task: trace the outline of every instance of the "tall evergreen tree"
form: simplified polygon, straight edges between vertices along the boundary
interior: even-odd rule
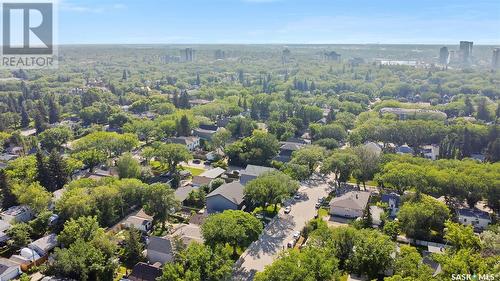
[[[190,107],[189,100],[189,96],[186,90],[185,90],[183,91],[182,91],[180,96],[179,98],[178,107],[184,109],[189,109]]]
[[[37,174],[36,179],[41,185],[49,190],[51,189],[52,185],[52,181],[50,173],[48,167],[47,163],[46,158],[41,150],[38,150],[36,154],[36,168]]]
[[[473,114],[474,110],[474,108],[471,101],[470,97],[467,96],[465,99],[464,104],[465,104],[464,113],[465,116],[471,116]]]
[[[51,180],[51,184],[47,187],[48,191],[52,192],[61,188],[67,183],[69,178],[67,165],[65,161],[59,153],[54,149],[50,154],[48,159],[47,166]]]
[[[177,109],[179,106],[179,97],[177,91],[175,91],[173,95],[172,103]]]
[[[292,95],[291,90],[292,89],[288,88],[285,93],[285,99],[287,102],[291,102],[292,100]]]
[[[196,78],[196,85],[199,86],[201,85],[201,82],[200,75],[201,74],[197,73]]]
[[[16,199],[15,195],[11,192],[11,187],[9,179],[7,174],[3,168],[1,171],[0,169],[0,189],[2,197],[1,206],[4,209],[6,209],[15,205],[16,205]]]
[[[30,122],[29,116],[24,105],[22,105],[21,108],[21,127],[24,128],[28,127]]]
[[[190,131],[189,121],[186,115],[183,115],[178,123],[177,130],[178,136],[189,136],[191,132]]]
[[[52,124],[59,122],[60,116],[60,111],[59,106],[55,100],[55,99],[53,96],[49,101],[49,123]]]
[[[43,132],[48,127],[46,122],[45,119],[40,112],[36,112],[34,118],[34,123],[37,135]]]
[[[486,122],[491,121],[491,118],[490,113],[487,107],[487,102],[486,98],[480,98],[477,103],[477,118],[481,120],[488,121]]]

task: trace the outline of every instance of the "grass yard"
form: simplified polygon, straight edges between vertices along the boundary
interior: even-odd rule
[[[122,278],[126,276],[127,272],[127,271],[126,267],[122,266],[120,266],[117,271],[115,276],[114,281],[118,281],[122,279]]]
[[[321,207],[318,211],[318,217],[320,218],[325,217],[329,215],[328,209],[322,207],[322,209]]]
[[[204,172],[206,170],[202,169],[193,167],[185,166],[180,167],[184,170],[185,170],[189,171],[192,175],[193,176],[197,176]]]

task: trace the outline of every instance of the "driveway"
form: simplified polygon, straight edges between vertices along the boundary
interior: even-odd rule
[[[301,199],[297,200],[292,200],[285,205],[290,204],[292,211],[288,214],[284,214],[284,208],[281,209],[279,213],[266,227],[258,240],[252,243],[242,255],[235,265],[232,280],[237,281],[243,281],[252,280],[256,272],[263,270],[265,266],[271,264],[286,247],[286,244],[293,239],[293,233],[296,231],[301,231],[305,225],[309,220],[313,219],[317,212],[315,206],[319,198],[327,196],[328,192],[328,185],[325,179],[317,177],[302,183],[299,191],[301,194]]]

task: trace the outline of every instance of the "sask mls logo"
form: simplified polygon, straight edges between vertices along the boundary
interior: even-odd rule
[[[2,61],[2,66],[12,68],[45,68],[54,66],[54,10],[54,4],[49,0],[41,2],[34,0],[31,2],[25,2],[21,1],[15,2],[3,2],[1,6],[2,8]]]

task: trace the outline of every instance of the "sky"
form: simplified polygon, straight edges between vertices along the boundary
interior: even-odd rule
[[[500,1],[495,0],[296,0],[83,0],[58,0],[58,40],[60,44],[253,44],[362,44],[369,43],[392,44],[457,44],[462,40],[472,41],[476,44],[500,44]]]

